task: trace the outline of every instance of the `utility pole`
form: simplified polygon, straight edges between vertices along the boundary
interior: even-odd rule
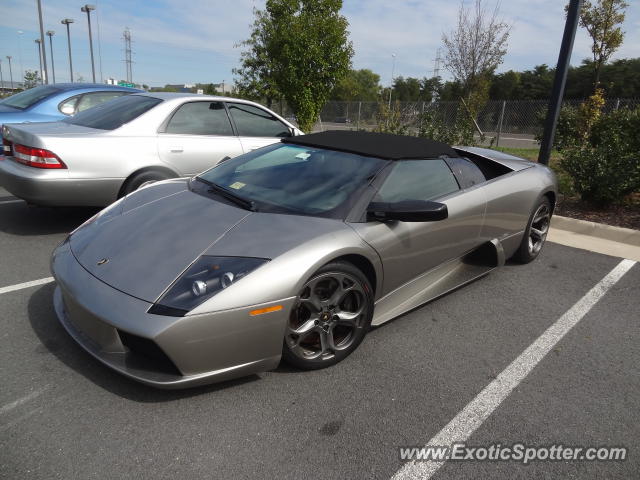
[[[48,30],[46,33],[50,40],[51,65],[52,69],[52,81],[54,85],[56,83],[55,76],[55,69],[53,51],[52,43],[52,39],[55,33],[56,32],[52,30]]]
[[[10,77],[11,87],[12,93],[14,89],[14,84],[12,74],[12,69],[11,62],[12,56],[6,56],[7,60],[8,60]]]
[[[389,92],[389,96],[388,107],[391,108],[391,101],[393,88],[395,67],[396,55],[394,52],[392,55],[392,65],[391,78],[391,82]]]
[[[442,59],[441,54],[441,48],[438,48],[436,53],[436,57],[434,60],[434,64],[433,75],[431,75],[435,78],[439,77],[439,74],[441,66]]]
[[[131,33],[128,27],[126,27],[123,34],[123,38],[125,43],[125,56],[126,74],[126,78],[128,83],[133,83],[132,78],[132,58],[131,37]]]
[[[41,64],[41,75],[43,83],[48,84],[47,64],[46,57],[46,52],[44,36],[44,32],[42,12],[41,0],[37,0],[39,23],[40,36],[39,41],[39,49],[41,56],[42,63]]]
[[[69,67],[70,71],[70,82],[73,83],[73,76],[72,57],[71,50],[70,33],[70,29],[69,25],[74,22],[74,20],[69,18],[64,18],[66,19],[61,20],[61,24],[66,25],[68,42]]]
[[[95,9],[95,5],[86,4],[85,6],[81,7],[81,11],[87,13],[88,26],[89,40],[90,48],[90,52],[92,71],[92,75],[93,83],[97,82],[96,81],[95,72],[95,67],[93,49],[92,36],[91,25],[90,12]]]
[[[549,105],[538,160],[540,164],[548,165],[552,148],[566,82],[575,35],[579,20],[579,16],[582,5],[582,0],[570,0],[556,71]]]

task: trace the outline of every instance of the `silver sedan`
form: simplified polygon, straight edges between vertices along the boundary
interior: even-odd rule
[[[3,127],[3,149],[0,156],[0,185],[18,197],[32,204],[56,206],[104,206],[148,183],[169,178],[191,176],[207,169],[228,158],[277,142],[282,138],[303,134],[280,116],[256,103],[233,98],[185,94],[150,93],[129,95],[106,103],[59,122],[32,124],[8,124]]]

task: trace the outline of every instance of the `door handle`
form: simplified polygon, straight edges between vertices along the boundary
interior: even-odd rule
[[[183,151],[183,147],[179,146],[171,146],[170,148],[170,152],[173,153],[182,153]]]

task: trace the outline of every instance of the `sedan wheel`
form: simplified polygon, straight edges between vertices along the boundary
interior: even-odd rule
[[[283,356],[286,361],[301,369],[316,369],[335,364],[350,354],[357,347],[364,337],[371,321],[373,310],[373,300],[369,283],[362,273],[350,264],[335,263],[327,265],[319,271],[303,286],[288,323],[285,335]]]

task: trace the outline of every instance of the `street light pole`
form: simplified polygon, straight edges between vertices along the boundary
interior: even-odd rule
[[[10,77],[11,87],[12,93],[14,89],[13,77],[12,76],[12,71],[11,62],[12,56],[6,56],[7,60],[8,60]]]
[[[46,59],[46,51],[44,37],[44,32],[42,12],[41,0],[37,0],[38,12],[39,19],[40,39],[39,49],[41,53],[41,57],[42,61],[41,66],[41,76],[44,84],[48,84],[47,64]]]
[[[2,62],[0,58],[0,93],[1,95],[3,88],[4,90],[4,84],[2,72]]]
[[[17,33],[18,33],[18,37],[19,57],[20,67],[21,73],[21,77],[24,83],[24,73],[22,56],[21,43],[21,39],[24,32],[22,30],[18,30]]]
[[[41,41],[40,39],[36,39],[33,41],[37,44],[38,48],[38,54],[40,70],[40,82],[42,85],[43,81],[43,67],[42,62],[41,45]]]
[[[538,162],[547,165],[549,162],[554,139],[567,77],[574,40],[579,20],[579,16],[582,5],[582,0],[570,0],[559,56],[552,89],[551,97],[545,123],[538,160]]]
[[[48,30],[46,33],[50,40],[50,48],[51,58],[52,76],[52,80],[54,85],[56,83],[55,76],[55,69],[53,52],[52,41],[52,37],[53,37],[55,33],[56,32],[52,30]]]
[[[391,100],[393,87],[394,77],[396,55],[394,52],[392,55],[392,66],[391,79],[391,83],[389,91],[389,98],[388,105],[390,109],[391,107]]]
[[[71,50],[70,33],[70,29],[69,25],[74,22],[74,20],[69,18],[68,18],[61,20],[61,24],[66,25],[68,42],[69,67],[70,69],[70,82],[73,83],[73,76],[72,57]]]
[[[90,12],[95,9],[95,5],[86,4],[85,6],[81,7],[81,11],[87,13],[88,27],[89,34],[90,52],[92,70],[92,74],[93,82],[96,83],[95,72],[95,67],[93,49],[92,38],[91,23],[90,16]]]

